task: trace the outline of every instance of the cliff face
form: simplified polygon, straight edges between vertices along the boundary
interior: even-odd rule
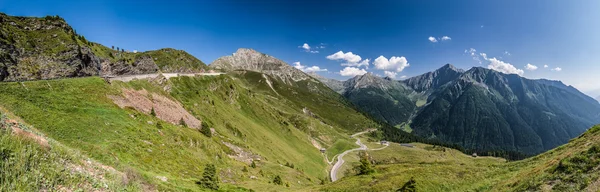
[[[90,48],[84,45],[81,37],[77,35],[73,29],[61,18],[57,17],[36,18],[18,17],[11,17],[0,13],[0,80],[7,81],[41,79],[48,79],[58,77],[67,77],[78,76],[97,75],[101,64],[101,60],[97,56],[93,54]]]
[[[196,58],[180,50],[164,49],[139,53],[131,53],[126,51],[111,49],[100,44],[88,41],[84,36],[77,34],[75,30],[69,26],[65,20],[57,16],[48,16],[43,18],[29,17],[18,17],[10,16],[0,13],[0,81],[15,81],[72,77],[103,75],[120,75],[154,73],[159,71],[168,72],[198,72],[206,69],[206,65]]]

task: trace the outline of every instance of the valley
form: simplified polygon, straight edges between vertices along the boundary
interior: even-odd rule
[[[299,63],[291,65],[285,61],[251,48],[240,48],[230,55],[219,57],[208,65],[185,51],[169,48],[146,51],[128,51],[89,41],[58,16],[36,17],[10,16],[0,12],[0,191],[353,191],[533,191],[600,191],[600,116],[600,103],[561,81],[528,78],[481,67],[464,70],[449,64],[430,72],[403,80],[397,80],[366,72],[343,81],[323,77]],[[352,61],[342,65],[362,65]],[[307,54],[318,53],[315,48]]]

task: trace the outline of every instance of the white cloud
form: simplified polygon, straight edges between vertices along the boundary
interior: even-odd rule
[[[504,62],[495,58],[492,58],[487,60],[491,62],[490,63],[488,66],[488,68],[493,70],[508,74],[514,74],[523,75],[524,73],[524,71],[513,66],[512,64]]]
[[[395,79],[397,74],[396,72],[388,71],[384,71],[385,76],[389,77],[393,79]]]
[[[300,47],[308,51],[312,48],[306,43],[305,43]]]
[[[357,63],[361,61],[363,59],[358,55],[356,55],[351,52],[344,53],[343,51],[340,51],[326,57],[327,59],[332,60],[344,60],[350,63]]]
[[[482,62],[477,54],[477,50],[473,48],[471,48],[469,49],[464,51],[465,54],[469,54],[472,58],[473,60],[478,61],[478,63],[482,64]],[[487,61],[487,54],[485,53],[480,53],[481,57],[482,55]]]
[[[547,65],[542,66],[545,68],[546,68],[550,67]]]
[[[297,47],[304,49],[305,52],[312,53],[319,53],[319,51],[315,51],[311,50],[311,46],[308,45],[310,44],[305,43],[302,45]],[[319,47],[318,45],[317,48]]]
[[[558,67],[551,69],[553,71],[557,71],[558,72],[562,71],[562,68]]]
[[[345,76],[352,76],[363,75],[367,73],[367,71],[363,69],[361,69],[354,67],[347,67],[342,70],[340,70],[340,75]]]
[[[487,54],[485,53],[480,53],[480,54],[484,59],[485,60],[489,59],[487,58]]]
[[[299,62],[295,62],[293,63],[295,68],[305,72],[318,72],[327,71],[327,69],[321,69],[320,67],[316,66],[306,67],[308,66],[303,65]]]
[[[437,41],[437,39],[435,37],[431,36],[427,39],[431,42],[436,43]]]
[[[404,75],[399,78],[401,79],[406,79],[407,77],[408,76]]]
[[[400,72],[404,70],[404,68],[408,67],[410,66],[405,57],[400,57],[392,56],[389,60],[385,57],[383,56],[379,56],[373,63],[376,69],[384,70],[389,71],[393,71]]]
[[[510,55],[512,54],[507,51],[506,50],[503,54],[508,56],[512,56]]]
[[[368,68],[370,60],[371,59],[365,59],[358,63],[344,63],[340,65],[343,66],[356,67],[367,66]]]
[[[452,39],[448,36],[444,36],[440,39],[443,41],[451,40]]]
[[[529,63],[525,66],[525,69],[532,71],[539,69],[538,68],[538,67]]]
[[[316,66],[310,66],[312,67],[308,67],[303,71],[308,72],[318,72],[329,71],[326,69],[321,69],[320,67]]]

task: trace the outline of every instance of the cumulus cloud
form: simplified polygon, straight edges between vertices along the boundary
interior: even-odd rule
[[[312,53],[319,53],[319,51],[313,50],[311,50],[311,46],[309,44],[305,43],[302,45],[297,47],[304,49],[305,52]]]
[[[447,36],[443,36],[440,38],[438,38],[431,36],[427,38],[429,39],[428,40],[433,43],[437,43],[439,39],[440,40],[443,41],[447,41],[451,40],[451,37]]]
[[[407,77],[408,76],[404,75],[399,78],[401,79],[406,79]]]
[[[363,69],[361,69],[354,67],[347,67],[342,70],[339,71],[340,75],[345,76],[352,76],[363,75],[367,73],[367,71]]]
[[[343,51],[339,51],[335,53],[326,57],[327,59],[332,60],[339,60],[346,61],[340,65],[350,67],[358,67],[365,66],[368,68],[370,61],[370,59],[361,60],[363,59],[358,55],[351,53],[353,52],[348,52],[344,53]]]
[[[542,66],[545,68],[546,68],[550,67],[547,65]]]
[[[506,51],[502,54],[509,56],[512,54],[507,51]]]
[[[524,71],[513,66],[512,64],[504,62],[495,58],[492,58],[487,60],[491,63],[488,66],[488,68],[493,70],[508,74],[514,74],[523,75],[524,73]]]
[[[539,69],[538,68],[538,67],[529,63],[525,66],[525,69],[532,71]]]
[[[436,43],[437,41],[437,39],[435,37],[431,36],[427,39],[431,42]]]
[[[384,71],[384,75],[390,78],[395,79],[397,74],[396,72],[388,71]]]
[[[376,69],[399,72],[403,71],[406,67],[410,66],[405,57],[399,57],[393,56],[388,60],[386,57],[382,56],[378,56],[373,63]]]
[[[361,61],[363,59],[358,55],[356,55],[351,52],[348,52],[344,53],[343,51],[339,51],[335,53],[326,57],[327,59],[332,60],[344,60],[350,63],[357,63]]]
[[[320,67],[316,66],[312,66],[310,67],[303,65],[299,62],[295,62],[293,63],[295,68],[305,72],[318,72],[327,71],[327,69],[321,69]]]
[[[553,71],[557,71],[558,72],[562,71],[562,68],[558,67],[551,69]]]

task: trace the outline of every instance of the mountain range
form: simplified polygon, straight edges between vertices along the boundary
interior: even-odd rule
[[[592,98],[559,81],[527,79],[513,74],[506,74],[485,68],[477,67],[465,71],[448,64],[437,70],[401,81],[378,77],[370,73],[352,78],[342,83],[344,88],[339,89],[339,83],[332,81],[323,81],[333,89],[337,90],[360,109],[376,119],[426,138],[435,138],[448,142],[459,144],[465,148],[477,151],[490,151],[499,150],[516,151],[528,154],[535,154],[548,150],[565,143],[583,132],[592,125],[600,123],[600,104]]]
[[[529,79],[476,67],[465,71],[448,64],[435,71],[401,81],[379,77],[370,73],[343,81],[328,79],[313,73],[307,74],[274,57],[249,48],[241,48],[231,55],[218,58],[209,65],[182,50],[167,48],[147,52],[126,51],[89,41],[56,15],[42,18],[8,16],[0,13],[0,176],[0,191],[358,191],[396,191],[409,185],[420,191],[534,191],[550,189],[561,191],[597,191],[600,187],[600,174],[597,170],[600,163],[600,126],[584,131],[600,119],[600,103],[559,81]],[[567,144],[531,158],[510,163],[502,158],[478,156],[467,151],[495,153],[478,153],[502,157],[509,151],[537,154],[576,138]],[[100,77],[142,74],[159,73],[155,76],[126,79]],[[330,174],[339,162],[338,181],[331,182]],[[360,174],[355,171],[366,167],[374,170],[369,174]],[[195,75],[159,75],[163,73],[198,73]],[[210,69],[221,73],[201,73]]]

